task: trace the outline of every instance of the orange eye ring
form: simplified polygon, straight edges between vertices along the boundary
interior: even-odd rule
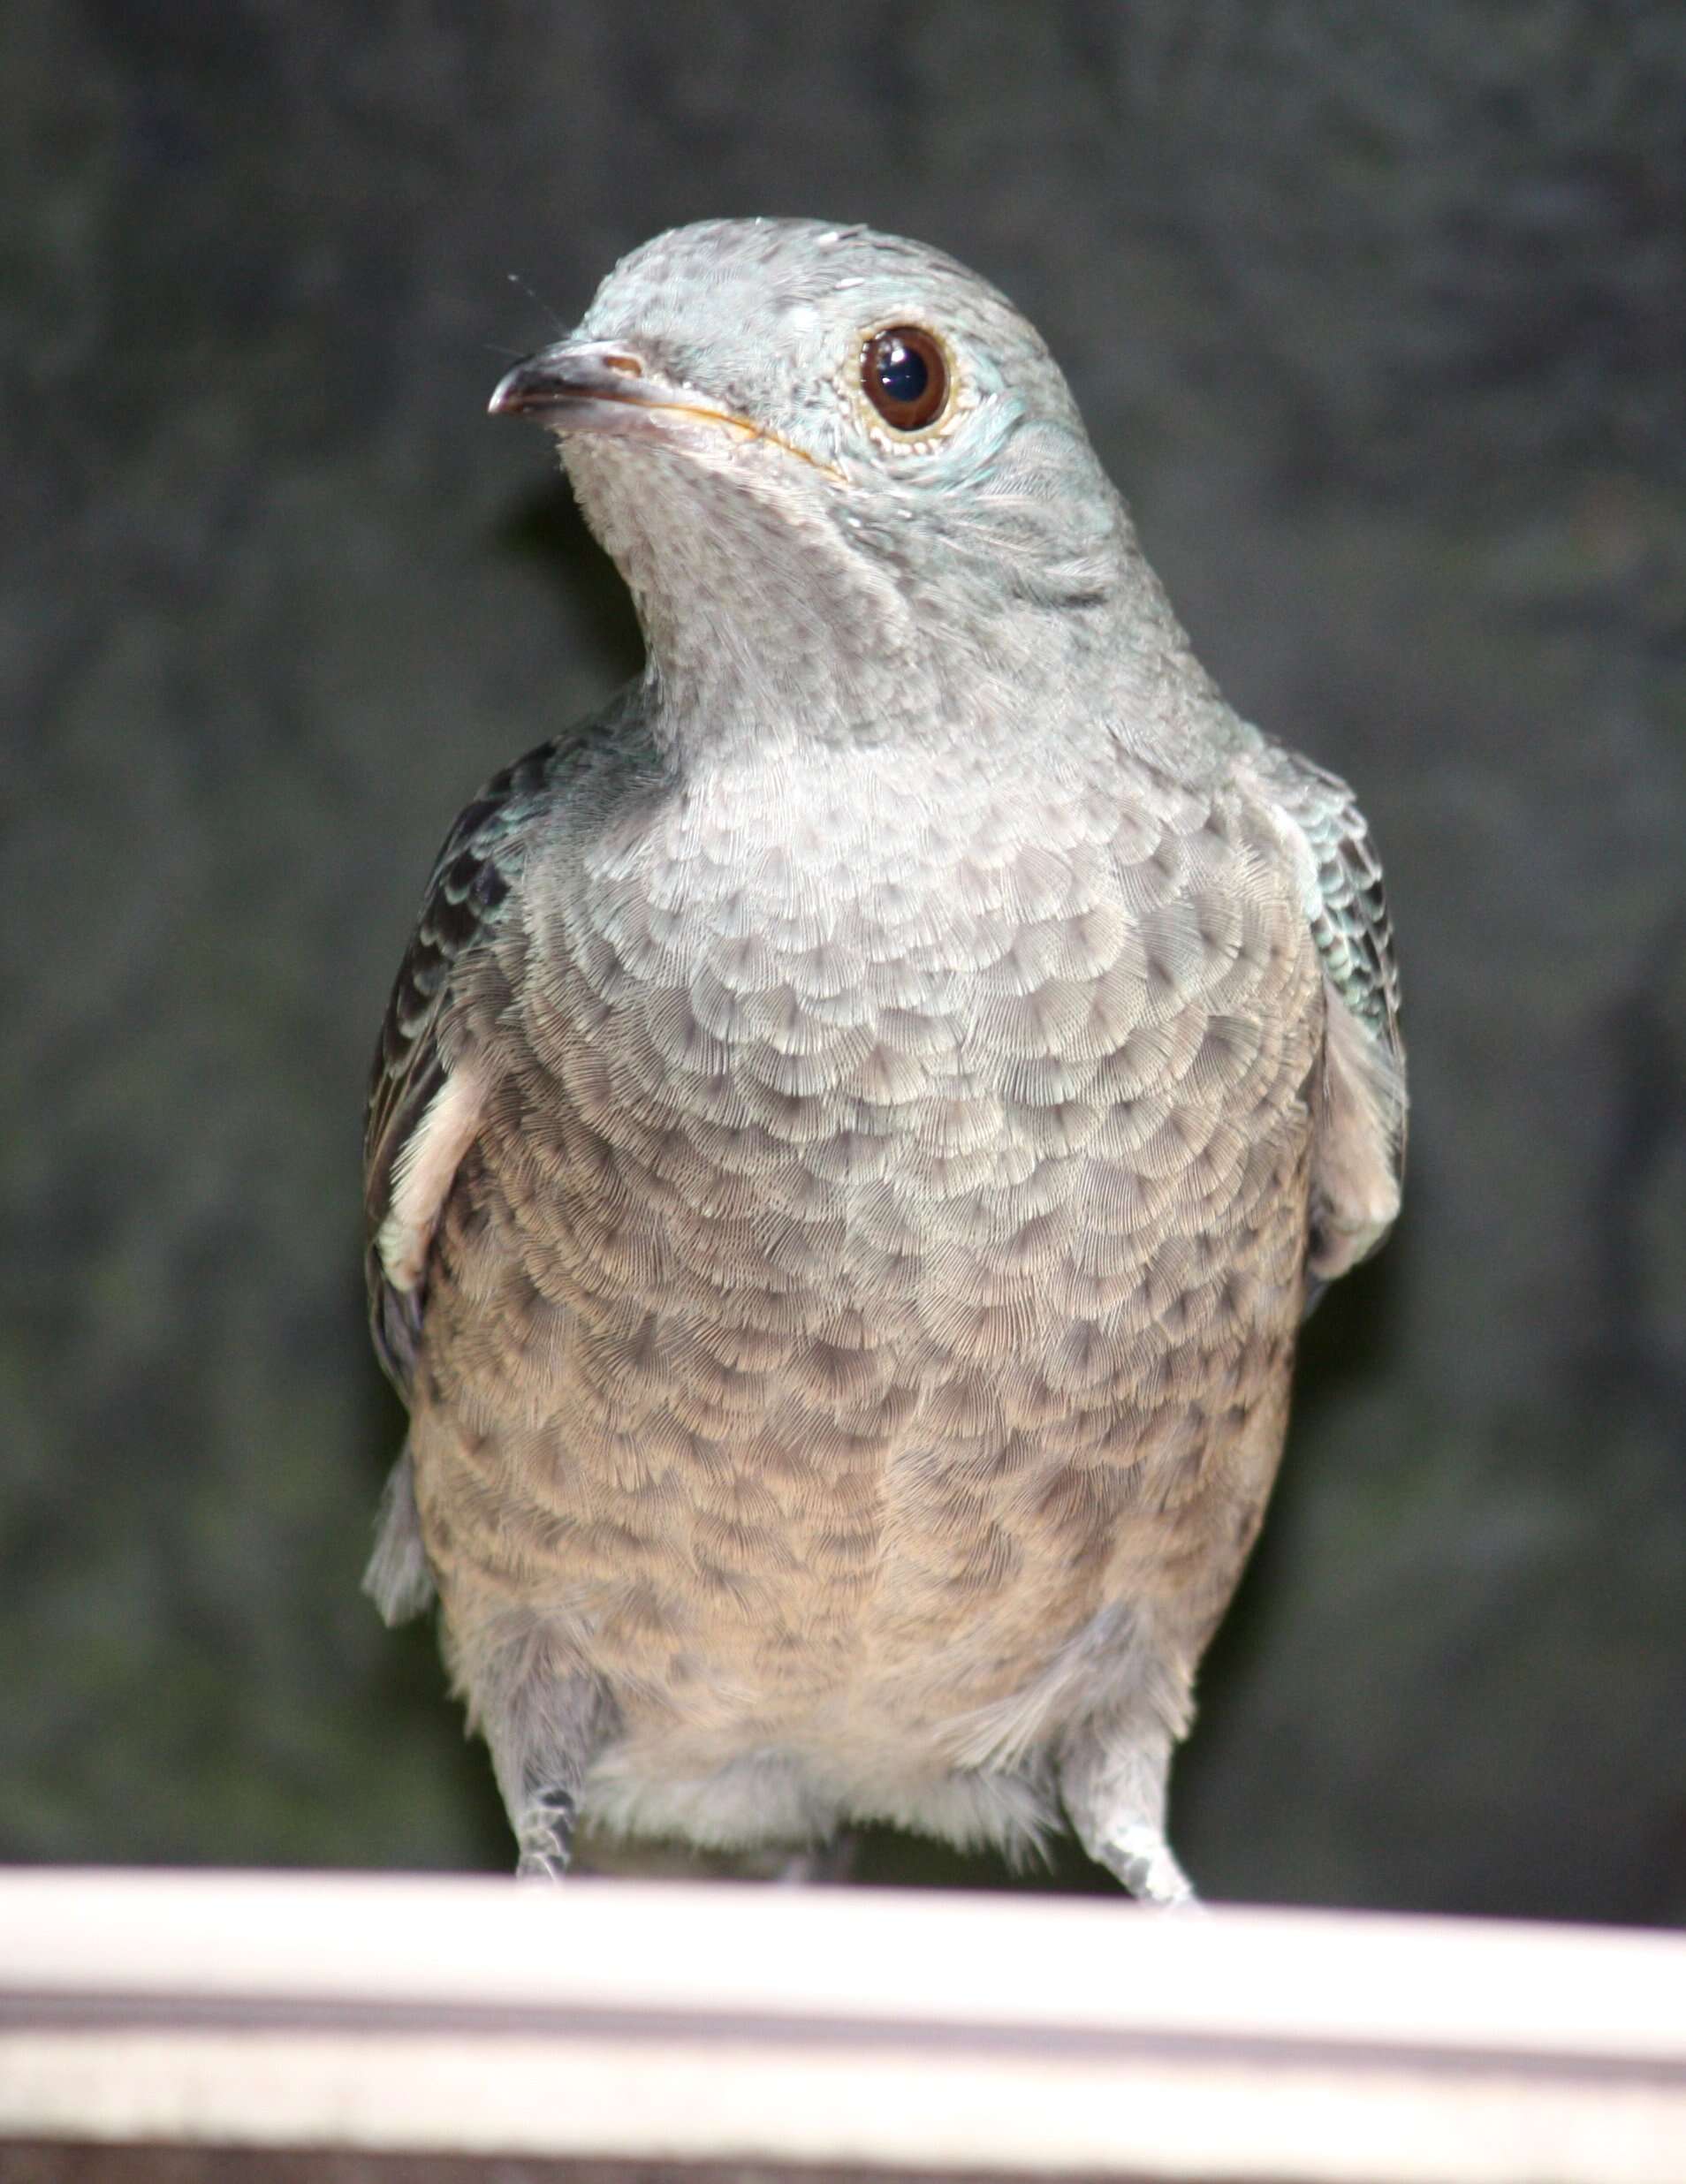
[[[909,325],[894,325],[870,336],[862,345],[860,376],[865,395],[884,421],[898,433],[915,434],[932,422],[947,404],[950,385],[948,365],[940,343],[922,329]]]

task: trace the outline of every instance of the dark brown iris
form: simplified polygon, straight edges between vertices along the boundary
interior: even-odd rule
[[[943,351],[935,338],[916,326],[900,325],[885,329],[865,341],[862,357],[862,383],[868,398],[885,421],[898,432],[916,433],[932,421],[946,406],[949,390],[949,375]]]

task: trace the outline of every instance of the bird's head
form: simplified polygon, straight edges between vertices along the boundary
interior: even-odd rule
[[[865,230],[804,221],[706,222],[665,233],[626,257],[604,280],[575,335],[527,359],[505,375],[491,400],[493,413],[530,414],[555,432],[582,509],[632,587],[658,673],[695,684],[699,641],[719,679],[743,650],[790,689],[802,659],[842,661],[892,658],[904,677],[922,661],[948,689],[998,662],[1005,676],[1023,671],[1022,653],[1049,656],[1051,618],[1075,628],[1106,613],[1139,577],[1127,518],[1092,451],[1067,383],[1036,330],[995,289],[938,251]]]

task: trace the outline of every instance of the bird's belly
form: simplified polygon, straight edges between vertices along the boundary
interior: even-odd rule
[[[630,1738],[721,1757],[801,1748],[905,1749],[976,1764],[1075,1704],[1067,1665],[1120,1606],[1186,1627],[1191,1657],[1227,1598],[1275,1467],[1302,1285],[1310,1128],[1306,1084],[1320,1028],[1318,970],[1296,905],[1270,897],[1075,910],[1050,938],[836,949],[757,931],[667,981],[652,974],[657,944],[566,954],[524,1073],[505,1083],[445,1211],[429,1302],[429,1375],[415,1409],[418,1498],[449,1620],[459,1627],[520,1607],[545,1617],[615,1698]]]

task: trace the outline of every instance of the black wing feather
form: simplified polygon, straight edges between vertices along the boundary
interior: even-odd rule
[[[405,1149],[449,1074],[451,1058],[442,1043],[456,982],[464,966],[505,921],[521,862],[528,823],[551,796],[557,766],[579,739],[573,736],[543,745],[495,776],[457,817],[435,861],[417,922],[393,986],[381,1029],[369,1082],[364,1130],[366,1266],[373,1338],[381,1363],[403,1394],[413,1375],[425,1301],[425,1283],[400,1291],[386,1277],[377,1247],[378,1235],[392,1199],[395,1172]]]

